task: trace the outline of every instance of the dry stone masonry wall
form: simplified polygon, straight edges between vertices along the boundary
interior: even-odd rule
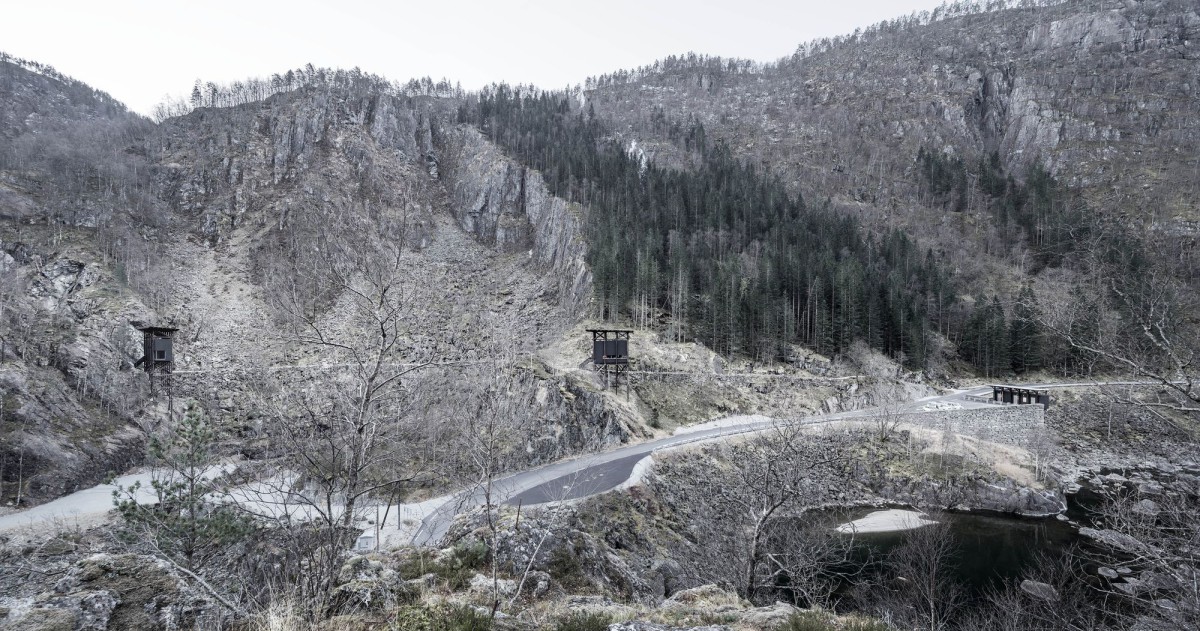
[[[898,420],[903,423],[931,429],[972,436],[986,441],[1008,444],[1025,447],[1036,433],[1045,427],[1044,410],[1041,405],[1006,405],[977,409],[949,410],[904,414],[898,415]]]

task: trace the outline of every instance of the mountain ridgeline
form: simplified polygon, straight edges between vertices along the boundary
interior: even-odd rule
[[[1116,328],[1139,320],[1129,310],[1131,291],[1145,278],[1167,279],[1173,295],[1186,295],[1198,276],[1193,252],[1200,218],[1200,99],[1196,98],[1200,20],[1195,3],[1187,0],[1076,0],[1072,1],[955,3],[934,13],[884,22],[842,37],[801,45],[793,56],[768,65],[688,54],[590,80],[580,96],[620,141],[659,164],[688,169],[698,163],[690,131],[702,124],[707,146],[723,144],[736,159],[780,180],[788,192],[814,205],[857,218],[866,233],[878,237],[898,228],[947,267],[955,296],[942,313],[931,303],[937,335],[926,343],[925,365],[955,356],[968,359],[981,374],[996,374],[1035,365],[1073,374],[1097,369],[1054,339],[1038,340],[1038,357],[1004,362],[1000,348],[1013,355],[1014,312],[1024,287],[1030,288],[1038,321],[1056,314],[1112,313],[1101,321]],[[976,326],[1003,311],[1008,341],[995,328]]]
[[[68,80],[74,105],[32,104],[27,92],[10,111],[10,130],[33,121],[39,133],[15,134],[0,156],[66,223],[95,226],[132,284],[153,293],[153,242],[138,235],[165,222],[154,196],[200,221],[196,229],[212,241],[260,208],[280,202],[249,177],[256,170],[273,185],[306,182],[308,192],[329,189],[329,179],[317,172],[328,149],[344,151],[358,189],[350,198],[370,217],[372,205],[414,206],[409,219],[421,217],[422,182],[388,172],[358,138],[349,147],[329,146],[323,128],[346,116],[367,126],[370,143],[436,165],[439,133],[455,123],[473,126],[527,167],[540,171],[551,191],[583,208],[588,261],[594,280],[591,314],[606,320],[662,328],[675,340],[698,340],[721,352],[770,361],[791,357],[797,344],[834,356],[859,339],[915,369],[962,359],[987,376],[1045,366],[1067,372],[1086,370],[1072,350],[1041,338],[1031,310],[1014,305],[1023,285],[1038,277],[1060,283],[1063,269],[1084,273],[1094,251],[1131,263],[1108,267],[1138,274],[1144,265],[1142,240],[1159,238],[1110,210],[1061,156],[1002,129],[994,94],[1001,80],[983,72],[977,115],[983,131],[947,129],[945,112],[914,119],[894,96],[881,101],[884,110],[906,111],[895,135],[873,147],[859,134],[812,138],[808,128],[836,115],[858,119],[865,134],[875,123],[864,109],[885,77],[859,72],[846,77],[863,98],[853,103],[813,96],[814,80],[845,74],[837,59],[862,57],[864,47],[888,51],[910,38],[920,60],[932,31],[1002,21],[1011,40],[1067,10],[1055,3],[1042,11],[1000,10],[924,24],[919,20],[879,25],[858,36],[804,46],[794,58],[766,67],[702,57],[674,58],[643,70],[589,80],[585,106],[577,94],[495,87],[473,95],[430,80],[398,84],[356,71],[303,68],[260,81],[198,85],[189,103],[173,102],[160,115],[195,113],[168,119],[158,128],[124,111],[111,98]],[[271,250],[285,249],[288,261],[313,252],[298,244],[321,233],[323,206],[345,204],[339,197],[293,196],[254,263],[269,284],[278,279]],[[1194,15],[1164,0],[1159,13],[1130,15],[1163,48],[1185,43]],[[279,125],[279,114],[294,112],[282,127],[270,130],[272,153],[260,155],[247,134],[257,106],[276,112],[261,124]],[[1135,11],[1084,1],[1105,37],[1120,41],[1125,32],[1108,24],[1114,13]],[[753,131],[741,122],[753,109],[731,107],[733,99],[769,102],[766,125]],[[813,120],[782,139],[776,123],[807,112]],[[199,157],[205,174],[197,181],[175,166]],[[1021,83],[1020,55],[1003,74],[1009,84]],[[1176,237],[1156,247],[1177,256],[1187,246]],[[813,156],[833,150],[824,173],[813,168]],[[189,146],[197,124],[206,143],[200,152]],[[864,172],[877,174],[877,189],[865,194]],[[77,114],[83,98],[95,100],[95,114]],[[998,274],[986,266],[1029,259]],[[132,222],[110,218],[118,207]],[[399,195],[384,182],[405,182]],[[1150,42],[1140,53],[1158,59]],[[1169,99],[1162,116],[1175,120]],[[1044,45],[1030,34],[1024,47]],[[51,69],[37,80],[55,80]],[[420,234],[420,220],[407,233]]]
[[[969,0],[802,47],[771,65],[685,54],[558,92],[497,84],[469,94],[448,80],[398,82],[354,70],[307,67],[224,85],[197,81],[190,98],[169,100],[146,119],[106,94],[38,63],[0,55],[0,628],[432,628],[453,617],[465,628],[633,628],[653,604],[655,625],[728,624],[736,628],[1195,629],[1200,618],[1195,522],[1200,473],[1200,297],[1200,9],[1195,0]],[[962,608],[955,583],[925,593],[950,564],[952,532],[929,525],[861,563],[825,509],[887,504],[1021,513],[1092,539],[1059,560],[1043,556]],[[630,372],[597,371],[591,348],[595,328],[630,329]],[[988,406],[979,378],[1053,391],[1054,405]],[[173,329],[169,370],[143,357],[146,324]],[[91,487],[137,469],[113,495],[120,513]],[[834,609],[889,622],[815,621]]]
[[[295,331],[295,316],[337,323],[346,297],[323,281],[331,262],[371,274],[386,259],[408,270],[405,357],[474,361],[514,338],[537,348],[589,317],[758,362],[791,360],[808,348],[833,357],[861,341],[911,368],[945,378],[970,373],[991,377],[1044,369],[1073,375],[1111,368],[1079,351],[1091,341],[1145,339],[1137,313],[1170,298],[1172,308],[1154,330],[1177,338],[1193,316],[1200,171],[1197,46],[1200,23],[1194,4],[1177,0],[1063,2],[991,4],[995,11],[879,25],[858,35],[804,47],[793,57],[768,66],[691,55],[588,81],[581,90],[554,92],[498,86],[467,95],[445,80],[398,83],[357,71],[303,68],[262,80],[196,86],[191,100],[165,104],[156,122],[131,113],[109,96],[34,62],[0,56],[0,354],[5,392],[17,393],[4,415],[55,434],[54,441],[34,441],[24,429],[5,432],[4,462],[38,463],[47,497],[128,458],[130,444],[84,426],[124,432],[142,414],[149,395],[129,371],[136,348],[125,321],[148,318],[175,322],[192,333],[180,345],[180,362],[201,369],[313,360],[288,344],[260,344],[261,330]],[[616,415],[547,440],[559,454],[586,448],[566,435],[625,436],[630,426]],[[1148,339],[1137,351],[1168,367],[1174,355]],[[32,488],[26,478],[0,462],[11,487]],[[546,405],[601,405],[564,394]]]

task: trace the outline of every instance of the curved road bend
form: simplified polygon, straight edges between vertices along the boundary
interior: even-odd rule
[[[114,508],[113,491],[128,490],[136,484],[140,485],[134,497],[139,504],[147,504],[157,501],[157,495],[151,485],[154,473],[148,469],[114,478],[111,484],[107,483],[84,489],[31,508],[0,515],[0,532],[20,528],[30,528],[44,524],[85,525],[102,518]],[[204,476],[212,477],[232,470],[231,464],[225,463],[213,466]]]
[[[493,501],[506,504],[528,506],[550,502],[578,499],[612,490],[628,480],[638,462],[657,451],[697,442],[768,429],[777,424],[774,419],[757,415],[729,417],[718,427],[683,433],[598,454],[592,454],[558,462],[508,476],[493,482]],[[446,533],[457,514],[484,504],[483,491],[475,490],[458,493],[425,517],[413,539],[415,545],[436,545]],[[952,402],[964,409],[988,407],[988,404],[963,399],[964,395],[979,396],[992,391],[989,387],[954,392],[902,404],[894,409],[898,413],[916,412],[935,402]],[[866,408],[846,412],[806,417],[788,423],[819,424],[843,419],[876,415],[880,408]]]
[[[544,503],[582,498],[612,490],[628,480],[639,462],[657,451],[696,442],[763,430],[772,427],[777,421],[761,416],[735,416],[724,418],[721,426],[671,436],[598,454],[582,456],[511,475],[493,482],[493,500],[503,504],[531,506]],[[435,545],[443,538],[457,514],[483,504],[483,492],[464,491],[452,496],[438,508],[425,517],[413,539],[415,545]],[[992,386],[977,386],[939,396],[928,397],[898,405],[893,411],[897,413],[919,412],[934,403],[955,403],[954,409],[972,409],[987,408],[993,404],[969,399],[965,397],[991,398]],[[825,415],[816,415],[785,422],[813,425],[842,419],[877,415],[881,408],[876,407]],[[1019,386],[1031,389],[1045,389],[1158,384],[1146,381],[1093,382],[1026,384]]]
[[[494,482],[493,497],[503,503],[528,505],[581,498],[611,490],[627,481],[637,464],[655,451],[700,441],[736,435],[770,428],[776,422],[764,416],[737,416],[722,419],[719,426],[680,434],[603,453],[576,457],[505,477]],[[30,509],[0,515],[0,531],[57,523],[74,523],[102,517],[112,509],[112,485],[98,485]],[[413,542],[425,545],[436,543],[445,534],[457,513],[483,504],[482,491],[463,491],[450,497],[437,509],[424,518]],[[896,412],[915,412],[935,402],[953,402],[964,408],[988,407],[986,403],[964,399],[965,395],[984,396],[990,394],[990,387],[977,387],[940,396],[930,397],[897,406]],[[869,416],[878,413],[879,407],[853,411],[808,417],[789,422],[816,424],[847,418]],[[1150,382],[1129,381],[1043,384],[1025,385],[1029,388],[1060,388],[1114,385],[1146,385]],[[118,477],[116,483],[126,486],[140,480],[144,487],[137,501],[152,501],[152,494],[148,492],[149,473],[143,472]]]

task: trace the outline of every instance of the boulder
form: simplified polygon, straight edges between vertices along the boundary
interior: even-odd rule
[[[677,561],[670,559],[658,559],[653,562],[646,576],[646,581],[652,591],[665,597],[669,597],[677,591],[678,577],[682,574],[682,569]]]
[[[788,621],[800,610],[794,606],[786,603],[777,602],[773,605],[764,607],[758,607],[747,611],[740,616],[740,623],[753,629],[767,629],[784,628]]]
[[[1158,496],[1162,494],[1163,490],[1163,486],[1157,482],[1149,481],[1138,484],[1138,488],[1140,495],[1153,496]]]
[[[1139,579],[1130,577],[1126,577],[1123,582],[1114,584],[1114,587],[1119,591],[1131,596],[1136,596],[1145,591],[1145,587]]]
[[[1170,590],[1177,587],[1177,581],[1169,575],[1164,573],[1152,571],[1145,571],[1138,577],[1146,588],[1152,590]]]
[[[166,563],[152,557],[128,554],[120,555],[103,553],[90,556],[75,563],[50,591],[35,597],[28,610],[11,612],[5,622],[12,628],[44,630],[164,629],[202,627],[215,623],[222,613],[202,593],[196,592]]]
[[[1137,553],[1146,549],[1146,546],[1135,538],[1126,534],[1110,530],[1099,530],[1087,527],[1079,529],[1079,534],[1084,537],[1090,539],[1114,549],[1124,552],[1131,553]]]
[[[75,631],[76,614],[70,610],[38,607],[30,610],[19,618],[19,625],[11,628],[19,628],[28,631]]]
[[[76,631],[92,630],[103,631],[108,628],[110,619],[120,600],[111,590],[101,590],[83,595],[79,600],[80,609],[76,624]]]
[[[667,610],[680,609],[729,610],[744,608],[745,604],[738,595],[730,591],[722,589],[714,584],[707,584],[701,586],[680,591],[663,601],[660,607]]]
[[[1034,597],[1047,602],[1055,602],[1059,601],[1060,597],[1056,589],[1049,584],[1026,579],[1021,582],[1020,586],[1021,590]]]
[[[516,593],[516,581],[509,579],[499,578],[494,582],[491,576],[480,573],[475,573],[472,577],[469,584],[469,591],[473,594],[490,596],[493,592],[493,588],[497,591],[500,597],[509,597]]]
[[[534,570],[529,572],[522,587],[523,592],[536,599],[544,597],[551,593],[551,588],[553,584],[552,578],[548,573],[543,571]]]
[[[1158,504],[1152,500],[1144,499],[1136,503],[1132,509],[1133,513],[1149,517],[1153,517],[1158,515],[1160,511]]]

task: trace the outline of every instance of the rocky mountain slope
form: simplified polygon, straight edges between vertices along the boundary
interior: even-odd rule
[[[523,518],[520,506],[459,520],[460,547],[347,560],[346,549],[376,518],[344,510],[352,494],[373,508],[464,487],[484,490],[498,474],[654,436],[726,415],[762,413],[785,418],[920,398],[959,379],[1011,377],[1008,351],[1056,346],[1071,362],[1021,364],[1023,374],[1065,368],[1089,375],[1113,368],[1042,332],[1021,338],[1002,308],[1034,286],[1051,312],[1071,312],[1067,334],[1137,332],[1136,310],[1093,301],[1098,295],[1169,310],[1152,343],[1123,349],[1148,357],[1169,342],[1167,369],[1187,374],[1194,351],[1196,191],[1200,183],[1200,12],[1190,0],[1073,0],[900,20],[811,45],[773,66],[691,56],[591,80],[581,94],[531,94],[505,88],[475,96],[312,66],[229,98],[218,96],[156,123],[130,113],[110,97],[38,64],[0,56],[0,502],[7,511],[43,502],[146,462],[148,443],[172,437],[186,402],[196,402],[213,430],[212,459],[235,464],[237,483],[275,484],[300,496],[325,492],[324,518],[277,524],[220,551],[219,586],[248,606],[277,605],[286,592],[309,617],[394,613],[427,596],[460,612],[528,574],[531,611],[576,589],[646,603],[707,581],[714,548],[689,530],[724,493],[712,468],[775,463],[747,442],[705,448],[666,461],[645,487],[560,513]],[[855,475],[821,465],[806,506],[871,500],[1053,513],[1061,496],[1033,493],[1048,469],[1069,485],[1073,471],[1195,458],[1194,419],[1148,407],[1131,415],[1119,407],[1074,406],[1049,426],[1077,455],[1058,450],[1051,436],[1016,461],[993,462],[947,431],[932,439],[881,423],[870,431],[836,431],[804,442],[807,459],[844,449]],[[242,614],[221,609],[176,557],[150,546],[131,548],[103,528],[42,541],[32,557],[20,545],[0,546],[0,562],[30,578],[44,561],[60,579],[7,580],[33,622],[158,625]],[[663,602],[659,620],[787,624],[792,607],[753,608],[725,590],[702,586]],[[1080,243],[1130,246],[1123,274],[1155,280],[1153,293],[1123,294],[1104,272],[1040,250],[1044,240],[1074,238],[1073,220],[1089,226]],[[607,390],[589,366],[588,327],[632,325],[637,371],[624,391]],[[149,388],[134,322],[177,326],[175,375]],[[474,572],[497,564],[498,523],[531,536],[545,518],[555,537],[516,541],[507,577]],[[637,241],[624,259],[605,251],[607,277],[638,289],[600,297],[596,244]],[[778,225],[814,221],[815,244],[846,243],[806,260]],[[132,575],[148,575],[168,596],[151,608]],[[678,602],[711,597],[717,610],[670,614]],[[878,339],[897,318],[899,350],[883,357]],[[595,221],[599,208],[616,208],[646,224]],[[766,340],[758,349],[734,341],[738,327]],[[751,512],[713,510],[727,527]],[[1171,377],[1151,397],[1169,409]],[[729,148],[704,170],[707,148]],[[827,358],[802,347],[801,340],[833,350]],[[694,580],[669,585],[683,565]],[[705,294],[688,274],[708,274]],[[616,152],[590,146],[617,140]]]
[[[312,309],[329,333],[359,335],[342,299],[317,282],[320,271],[351,251],[398,245],[405,320],[402,360],[476,365],[468,381],[485,380],[481,366],[549,349],[518,384],[530,404],[522,410],[522,462],[541,462],[652,431],[728,411],[761,412],[779,404],[760,383],[701,387],[705,394],[677,396],[657,381],[643,383],[632,406],[601,393],[596,378],[577,366],[588,353],[576,324],[590,313],[591,279],[583,230],[587,209],[552,195],[538,173],[508,157],[472,127],[453,122],[454,99],[405,95],[384,82],[357,84],[337,74],[259,102],[224,108],[202,108],[154,125],[78,84],[14,61],[3,65],[8,117],[0,157],[3,203],[4,325],[3,496],[8,503],[41,502],[139,463],[146,437],[158,430],[174,399],[195,399],[219,415],[230,450],[254,453],[264,412],[246,377],[265,371],[280,380],[291,368],[335,362],[326,352],[298,344],[289,308]],[[152,396],[145,376],[133,368],[141,347],[130,322],[158,322],[181,328],[172,388]],[[862,395],[823,386],[808,395],[784,397],[810,408],[863,405]],[[455,390],[463,368],[426,370],[432,401]],[[671,358],[645,364],[658,370],[697,369]],[[708,361],[698,370],[712,375],[717,365]],[[641,343],[660,345],[653,334]]]
[[[254,416],[218,373],[320,361],[319,354],[288,343],[287,304],[323,313],[322,326],[350,333],[336,296],[316,284],[314,271],[347,252],[400,243],[407,295],[406,356],[470,362],[552,346],[593,307],[586,238],[588,207],[553,196],[539,173],[512,159],[456,114],[462,95],[421,95],[362,73],[308,69],[305,79],[258,100],[227,107],[201,107],[157,125],[128,112],[111,98],[37,64],[6,58],[1,63],[0,214],[3,218],[5,415],[3,496],[43,487],[38,473],[79,446],[90,464],[61,468],[33,498],[44,498],[135,461],[137,429],[159,413],[140,378],[128,369],[139,353],[128,319],[181,325],[178,369],[197,372],[188,392]],[[1192,220],[1197,167],[1195,7],[1173,0],[1126,2],[1089,0],[1044,7],[999,10],[935,21],[896,20],[838,40],[802,46],[794,57],[768,67],[704,58],[669,59],[643,70],[591,80],[582,103],[651,160],[686,167],[691,158],[687,125],[697,122],[740,157],[783,177],[792,189],[868,218],[908,226],[913,234],[955,251],[950,260],[967,270],[1011,263],[974,254],[995,230],[983,208],[975,165],[994,153],[1000,170],[1019,176],[1026,165],[1039,161],[1084,195],[1097,213],[1138,218],[1136,224],[1185,239]],[[949,213],[921,181],[920,152],[957,159],[967,185],[964,213]],[[656,403],[673,398],[657,386],[632,414],[654,419]]]
[[[5,279],[3,496],[9,502],[41,502],[139,462],[146,431],[155,428],[167,402],[147,392],[145,376],[129,369],[141,351],[129,321],[169,323],[180,328],[173,397],[199,399],[228,415],[229,430],[252,439],[254,413],[244,375],[283,366],[330,361],[330,357],[296,345],[285,321],[290,298],[304,294],[330,331],[353,335],[355,323],[339,314],[339,296],[327,294],[299,270],[321,269],[337,253],[389,242],[399,247],[405,306],[405,357],[443,362],[503,362],[542,347],[583,315],[591,295],[577,213],[470,131],[443,126],[449,140],[436,147],[432,137],[446,102],[328,85],[308,88],[243,107],[201,109],[156,127],[101,100],[72,106],[69,84],[5,63],[7,116],[3,166]],[[539,460],[630,437],[632,419],[613,417],[590,384],[576,397],[565,382],[550,391],[526,381],[524,386],[540,392],[530,417],[569,425],[598,423],[599,431],[561,428],[546,446],[540,429],[529,428]],[[132,131],[116,137],[102,134],[75,149],[84,174],[62,173],[58,162],[34,160],[23,147],[43,149],[54,129],[76,140],[71,125],[125,125]],[[496,200],[493,210],[521,229],[520,242],[500,242],[473,223],[473,199]],[[70,196],[55,179],[70,176],[85,182]],[[430,375],[430,382],[453,380],[451,368]],[[125,205],[139,191],[148,192],[137,204]]]
[[[702,122],[710,140],[722,140],[741,158],[766,167],[812,199],[832,198],[837,205],[868,218],[903,225],[952,252],[962,247],[965,261],[983,236],[994,238],[991,216],[947,218],[945,203],[930,204],[917,161],[919,149],[962,160],[966,166],[964,210],[978,211],[986,199],[980,196],[977,163],[996,152],[1005,170],[1019,178],[1036,161],[1085,194],[1093,209],[1173,236],[1193,234],[1200,212],[1195,195],[1200,173],[1197,87],[1200,83],[1200,12],[1187,0],[1081,0],[991,11],[928,22],[915,17],[887,21],[843,37],[802,45],[794,56],[769,66],[713,58],[677,57],[634,71],[594,79],[585,92],[586,104],[653,159],[688,164],[688,126],[691,120]],[[954,227],[947,235],[942,222]]]

